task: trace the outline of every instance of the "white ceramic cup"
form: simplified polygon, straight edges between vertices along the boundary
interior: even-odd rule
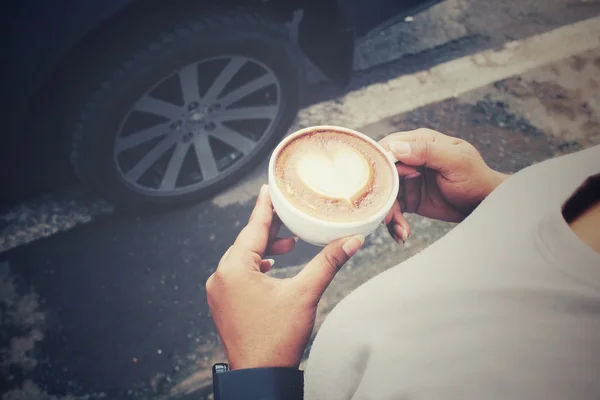
[[[336,239],[361,234],[368,236],[380,225],[396,200],[399,188],[399,179],[394,179],[391,183],[392,189],[389,194],[389,198],[378,212],[363,220],[350,222],[335,222],[319,219],[298,209],[286,198],[277,184],[275,173],[275,162],[281,150],[293,139],[308,132],[319,130],[325,130],[340,131],[357,136],[371,144],[387,156],[389,167],[392,171],[392,176],[397,177],[397,171],[395,165],[396,160],[392,153],[385,150],[374,140],[363,134],[347,128],[323,125],[304,128],[289,135],[280,142],[271,155],[268,172],[268,179],[270,194],[275,211],[285,226],[295,235],[304,241],[319,246],[324,246]]]

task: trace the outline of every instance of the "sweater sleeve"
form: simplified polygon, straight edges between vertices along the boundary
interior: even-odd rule
[[[213,388],[215,400],[303,400],[304,375],[302,371],[296,368],[282,367],[256,368],[219,372],[219,365],[213,366]],[[222,366],[220,371],[223,371]]]

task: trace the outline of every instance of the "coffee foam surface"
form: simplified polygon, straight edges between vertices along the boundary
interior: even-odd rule
[[[386,156],[370,143],[359,137],[340,131],[325,130],[309,132],[299,136],[286,145],[279,154],[275,163],[275,172],[278,186],[293,205],[303,211],[317,218],[331,221],[346,222],[364,219],[379,211],[389,198],[393,183],[392,179],[397,179],[392,174]]]

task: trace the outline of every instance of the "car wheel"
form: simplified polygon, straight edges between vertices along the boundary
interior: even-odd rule
[[[237,181],[263,160],[286,132],[297,113],[301,74],[295,46],[288,38],[285,26],[257,14],[245,11],[206,16],[193,21],[185,20],[167,31],[149,32],[145,46],[121,44],[127,51],[122,53],[119,64],[96,74],[95,89],[82,99],[72,140],[71,162],[81,180],[120,209],[150,209],[174,206],[201,200],[213,195]]]

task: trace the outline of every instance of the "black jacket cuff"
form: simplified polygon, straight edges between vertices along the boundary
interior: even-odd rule
[[[256,368],[235,370],[224,372],[213,373],[213,388],[215,400],[303,400],[304,375],[302,370],[290,367],[269,367],[267,368]]]

